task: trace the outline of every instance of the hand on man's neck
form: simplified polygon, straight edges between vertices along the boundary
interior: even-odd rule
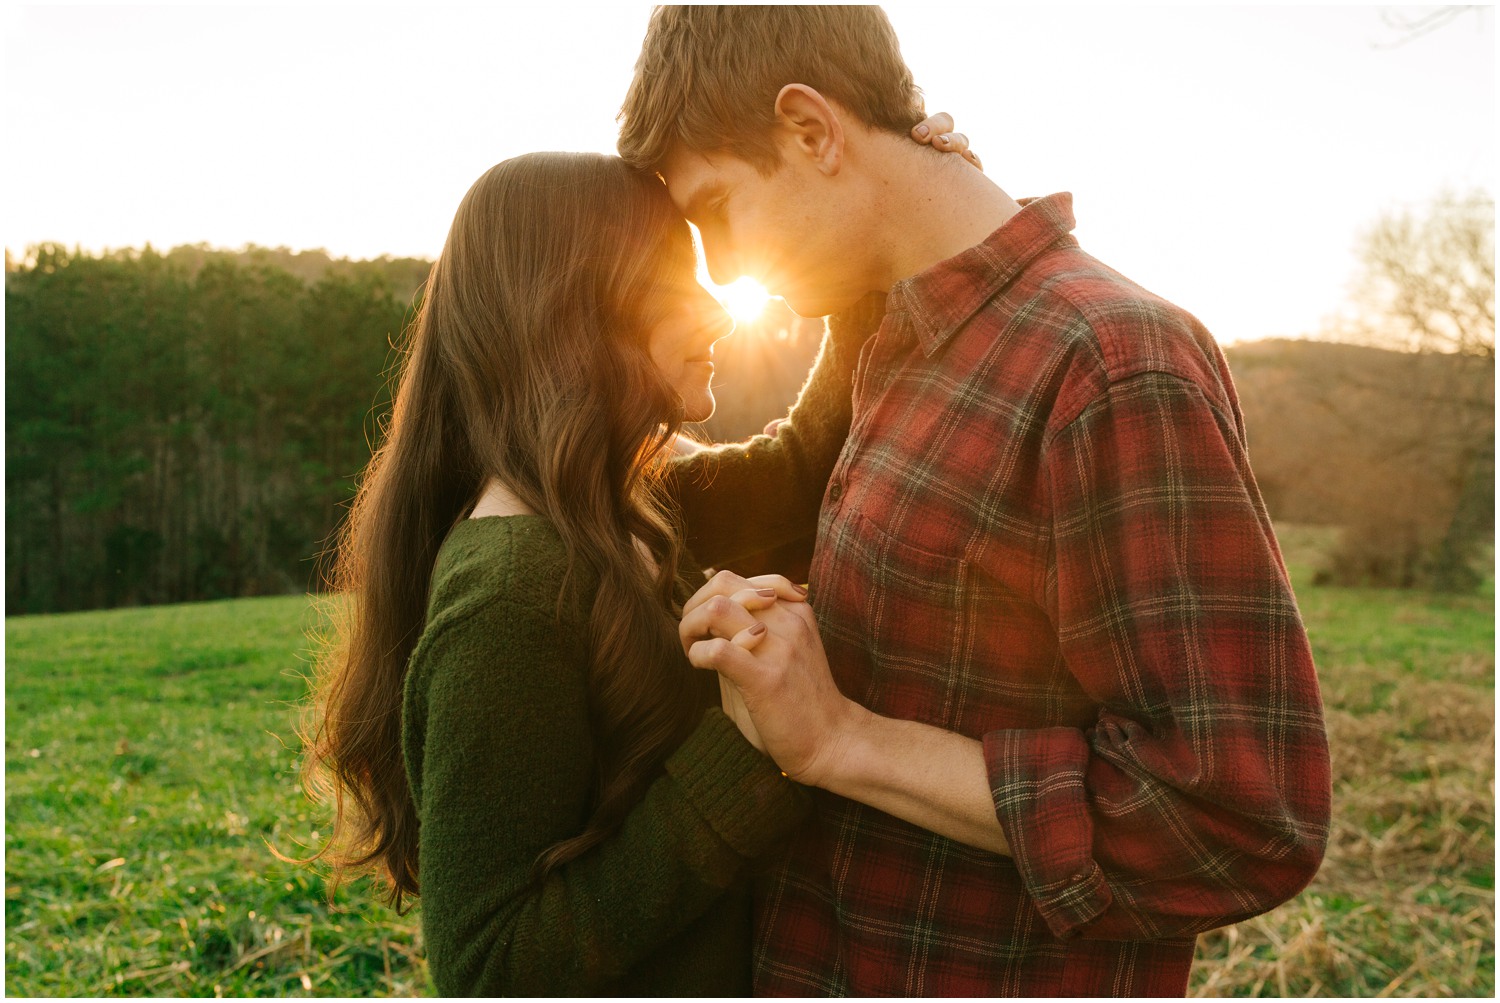
[[[878,218],[873,251],[879,264],[874,273],[883,290],[977,244],[1021,210],[1019,204],[989,178],[957,156],[943,154],[896,135],[861,129],[862,166],[870,172],[872,209]]]

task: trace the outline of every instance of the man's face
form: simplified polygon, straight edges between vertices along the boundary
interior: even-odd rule
[[[823,316],[846,308],[868,291],[854,274],[855,248],[848,246],[849,229],[840,217],[838,201],[817,172],[810,169],[792,152],[771,175],[764,175],[751,163],[725,153],[698,153],[678,147],[667,159],[662,172],[675,205],[700,231],[710,275],[715,283],[726,284],[743,275],[752,276],[802,316]]]

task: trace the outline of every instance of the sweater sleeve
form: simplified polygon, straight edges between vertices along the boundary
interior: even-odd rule
[[[743,738],[724,714],[712,709],[615,833],[537,883],[530,870],[542,850],[581,831],[588,817],[593,760],[580,630],[556,623],[549,600],[530,605],[501,597],[428,638],[419,646],[407,699],[407,759],[419,815],[421,903],[430,971],[442,995],[591,995],[608,987],[706,911],[757,856],[794,827],[805,811],[805,796]]]
[[[682,508],[689,550],[708,566],[728,567],[747,556],[802,542],[809,553],[823,495],[850,428],[854,369],[863,346],[884,318],[884,297],[872,295],[829,321],[829,329],[809,377],[789,415],[773,436],[757,435],[744,442],[713,447],[671,462],[667,484]]]

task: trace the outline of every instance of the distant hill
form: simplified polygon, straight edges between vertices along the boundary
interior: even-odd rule
[[[1245,415],[1253,468],[1274,517],[1289,521],[1345,525],[1373,508],[1412,509],[1411,518],[1426,521],[1416,510],[1450,511],[1464,485],[1464,467],[1476,450],[1493,449],[1494,370],[1489,360],[1447,355],[1405,353],[1348,344],[1317,341],[1268,340],[1231,346],[1226,351]]]
[[[1268,341],[1236,346],[1228,352],[1246,418],[1252,466],[1274,519],[1343,527],[1342,539],[1319,578],[1341,583],[1468,589],[1484,579],[1494,528],[1494,364],[1491,358],[1432,353],[1415,354],[1318,341]]]

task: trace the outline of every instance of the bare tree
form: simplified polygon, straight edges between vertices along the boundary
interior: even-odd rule
[[[1354,286],[1355,313],[1345,337],[1414,354],[1401,382],[1377,389],[1394,410],[1427,417],[1400,428],[1382,429],[1379,449],[1391,455],[1417,458],[1441,480],[1441,507],[1397,526],[1391,517],[1411,487],[1392,483],[1389,497],[1371,496],[1335,561],[1367,567],[1383,548],[1405,540],[1404,578],[1446,590],[1471,589],[1481,578],[1475,559],[1494,532],[1494,388],[1495,320],[1494,199],[1484,192],[1442,195],[1420,209],[1388,213],[1361,236],[1358,247],[1363,270]]]
[[[1376,49],[1391,49],[1404,45],[1450,23],[1463,14],[1473,11],[1478,16],[1482,16],[1485,8],[1478,6],[1454,5],[1443,5],[1434,7],[1423,7],[1420,14],[1409,14],[1394,8],[1387,8],[1381,11],[1382,21],[1397,34],[1393,41],[1373,44]]]
[[[1495,265],[1494,250],[1495,200],[1485,192],[1473,192],[1463,195],[1444,193],[1419,212],[1409,209],[1388,214],[1362,235],[1358,248],[1364,270],[1355,289],[1361,324],[1369,335],[1405,350],[1448,352],[1493,359],[1495,350]]]

